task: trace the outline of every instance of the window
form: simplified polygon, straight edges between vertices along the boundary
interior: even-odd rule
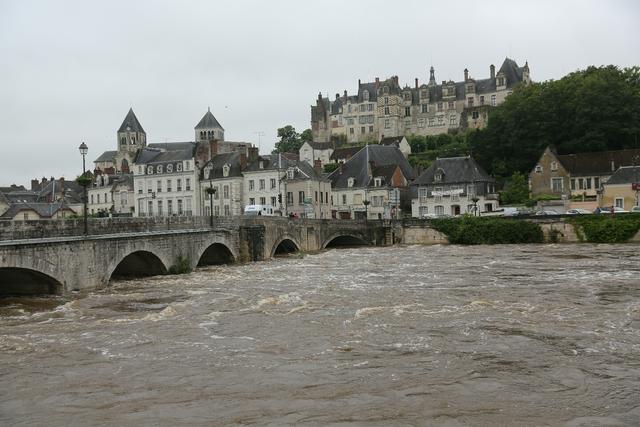
[[[563,179],[561,178],[552,178],[552,183],[551,181],[552,186],[552,190],[555,192],[561,192],[563,189]]]
[[[191,185],[190,185],[191,183],[190,178],[186,178],[186,182],[185,189],[186,191],[190,191],[191,189]]]
[[[373,111],[374,107],[374,105],[370,103],[371,104],[366,105],[368,106],[367,110],[369,111]]]
[[[389,99],[388,97],[384,97],[384,104],[387,105],[389,104]],[[385,88],[385,93],[387,93],[387,89],[385,86],[384,90]]]
[[[320,192],[320,203],[324,203],[324,196],[323,198],[324,193],[322,192]]]
[[[457,116],[455,115],[451,115],[449,118],[449,122],[450,126],[457,126]]]
[[[100,199],[100,194],[97,194],[97,202],[98,204],[102,203],[100,202],[101,198]]]
[[[585,187],[586,189],[590,189],[592,188],[591,185],[591,180],[592,182],[591,178],[586,178],[585,181],[586,181],[585,183]]]
[[[167,173],[172,173],[173,171],[173,166],[172,164],[168,164],[167,167]]]
[[[177,211],[178,215],[182,215],[183,213],[183,200],[179,199],[177,201]]]
[[[185,170],[189,170],[190,168],[190,163],[191,162],[187,161],[185,163]]]
[[[372,133],[374,132],[374,126],[369,126],[369,132]]]
[[[353,177],[349,177],[348,180],[348,187],[353,187],[354,183],[355,183],[355,178]]]
[[[138,174],[142,174],[143,172],[142,166],[138,166]]]
[[[271,198],[271,204],[272,206],[276,206],[277,202],[276,198],[277,197],[273,196]]]
[[[404,95],[404,99],[405,101],[409,101],[411,100],[411,96],[410,92],[405,92]]]
[[[127,191],[121,191],[120,194],[121,206],[125,206],[127,205],[128,193]]]
[[[361,128],[361,133],[364,134],[366,129],[363,125]]]
[[[579,178],[578,181],[578,188],[582,190],[583,188],[584,190],[584,182],[582,178]]]
[[[575,179],[571,179],[570,182],[570,186],[571,190],[575,190],[576,188],[576,186]]]
[[[179,163],[177,165],[177,172],[181,172],[182,170],[182,165],[183,164]]]
[[[260,179],[259,182],[259,190],[265,190],[265,179]]]
[[[477,111],[473,111],[472,114],[472,119],[478,119],[479,117],[479,112]]]
[[[411,107],[405,107],[405,117],[411,116]]]
[[[554,162],[551,162],[550,169],[552,171],[556,171],[558,170],[558,166],[556,161],[552,161]]]
[[[148,212],[147,210],[148,216],[153,216],[153,203],[152,201],[148,201]]]
[[[302,204],[304,203],[304,197],[305,199],[304,194],[305,194],[304,191],[299,191],[299,202],[297,203]]]
[[[615,200],[615,207],[619,208],[624,209],[624,198],[620,197],[616,197]]]
[[[453,101],[449,101],[448,104],[448,109],[451,110],[455,109],[455,105]]]
[[[385,119],[384,121],[384,125],[385,129],[389,129],[391,127],[390,125],[390,121],[389,119]]]
[[[223,188],[223,197],[224,199],[228,199],[229,197],[229,187],[228,185],[224,185]]]
[[[426,217],[428,213],[428,207],[426,206],[420,206],[419,209],[419,217],[422,218]]]
[[[347,204],[347,196],[348,195],[344,194],[342,196],[342,204],[345,205]]]
[[[382,178],[378,177],[374,178],[374,186],[377,187],[381,187],[382,185]]]
[[[173,202],[172,200],[168,200],[167,203],[167,212],[168,216],[172,216],[173,214]]]
[[[287,199],[287,205],[292,205],[293,203],[293,193],[291,192],[287,192],[287,196],[286,201]]]
[[[230,169],[230,165],[227,163],[223,165],[223,177],[228,177],[229,175]]]
[[[163,204],[162,200],[158,200],[157,204],[158,212],[158,216],[163,216]]]
[[[161,193],[162,191],[162,182],[163,181],[159,180],[157,182],[157,193]]]
[[[366,90],[364,90],[362,94],[363,95],[363,99],[364,101],[368,101],[369,99],[369,92]]]
[[[435,206],[434,209],[435,215],[439,216],[444,215],[444,206],[438,205],[439,206]]]
[[[437,119],[438,126],[442,126],[444,123],[444,117],[442,116],[438,116]]]
[[[275,178],[271,178],[270,181],[270,189],[275,189],[276,187],[276,180]]]
[[[421,113],[428,113],[428,104],[422,104],[421,107]]]
[[[214,214],[215,216],[219,216],[219,206],[214,206]]]
[[[266,203],[266,198],[264,197],[260,197],[260,203],[261,205],[265,205]]]
[[[467,188],[467,195],[471,197],[476,195],[476,191],[475,184],[473,185],[468,185]]]
[[[163,167],[162,165],[158,165],[157,168],[157,173],[163,173]]]
[[[497,104],[496,95],[494,94],[495,95],[491,95],[491,106],[496,106]]]
[[[353,197],[353,204],[356,205],[361,205],[362,203],[362,194],[354,194]]]
[[[428,192],[427,188],[420,188],[419,191],[419,199],[420,203],[425,203],[427,202]]]
[[[213,187],[215,188],[214,196],[214,200],[218,200],[220,196],[220,187],[218,186]]]
[[[384,107],[384,115],[388,115],[390,114],[390,110],[389,107]]]
[[[153,166],[148,166],[147,169],[147,174],[153,174]]]
[[[249,180],[249,189],[250,191],[254,190],[254,180]]]
[[[325,192],[325,200],[328,204],[329,200],[328,192]]]
[[[142,194],[143,192],[143,190],[141,186],[139,189],[138,187],[138,194]],[[92,202],[93,204],[93,201]]]
[[[249,204],[251,205],[255,205],[255,198],[249,198]]]
[[[594,180],[594,187],[595,189],[599,189],[600,187],[600,181],[599,177],[595,177]]]
[[[437,109],[438,111],[442,111],[443,109],[443,104],[442,102],[438,102],[437,105]]]
[[[177,191],[182,191],[182,181],[181,179],[177,179]]]
[[[426,90],[422,90],[421,93],[421,98],[428,98],[428,91]]]
[[[543,171],[543,170],[542,166],[538,165],[535,168],[535,172],[538,173],[542,173]]]
[[[354,128],[349,128],[349,130],[350,134],[354,134]]]
[[[474,103],[474,98],[472,97],[468,97],[468,107],[473,107]]]
[[[229,205],[224,205],[224,215],[226,216],[230,216],[230,209]]]
[[[294,179],[295,175],[295,169],[292,168],[287,170],[287,178],[290,179]]]
[[[431,127],[435,126],[435,118],[428,118],[429,122],[428,122],[429,127]]]
[[[348,108],[348,112],[351,113],[352,111],[352,107],[349,103]]]
[[[91,198],[91,204],[94,204],[94,196],[92,193]],[[141,189],[140,190],[141,192]]]

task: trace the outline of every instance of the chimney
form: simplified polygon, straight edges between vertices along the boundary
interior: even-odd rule
[[[490,66],[490,77],[491,79],[495,79],[495,67],[492,63]]]
[[[322,161],[318,159],[316,160],[314,160],[314,168],[317,174],[320,175],[322,174]]]
[[[361,80],[359,79],[358,79],[358,84],[359,88],[361,84]]]
[[[37,179],[32,179],[31,182],[31,191],[39,191],[40,187],[39,182]]]
[[[336,93],[335,96],[336,100],[339,99],[339,93]]]
[[[247,165],[247,157],[246,153],[241,153],[240,156],[240,169],[241,171],[245,170],[245,169]]]
[[[379,84],[379,77],[376,77],[375,80],[376,88]]]
[[[344,90],[344,96],[346,99],[347,95],[347,90]]]
[[[318,94],[318,100],[321,101],[322,99],[322,94],[320,91]]]
[[[415,87],[417,90],[419,86],[419,82],[418,78],[415,78]]]
[[[615,172],[615,164],[614,160],[611,160],[611,171],[614,172]]]
[[[464,81],[466,82],[469,78],[468,74],[468,70],[466,67],[464,70]]]
[[[59,180],[60,188],[59,192],[62,194],[64,194],[64,189],[65,179],[64,177],[60,177]]]
[[[253,162],[253,161],[257,160],[258,156],[258,148],[256,147],[251,147],[247,150],[249,151],[249,162]]]
[[[48,181],[47,180],[45,177],[42,177],[41,182],[41,187],[45,187],[43,186],[46,185]]]

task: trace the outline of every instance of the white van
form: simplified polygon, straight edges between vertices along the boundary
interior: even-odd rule
[[[244,209],[244,214],[254,216],[275,216],[275,211],[272,205],[247,205]]]

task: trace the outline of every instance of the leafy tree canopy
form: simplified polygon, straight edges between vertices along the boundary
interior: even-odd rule
[[[489,172],[497,177],[507,177],[518,171],[527,175],[546,147],[553,146],[561,154],[619,149],[635,147],[640,125],[640,67],[620,69],[611,65],[600,67],[592,67],[572,73],[557,81],[549,81],[516,87],[508,98],[491,112],[487,127],[469,134],[469,143],[474,156]]]
[[[529,198],[529,194],[528,181],[524,174],[518,172],[514,172],[509,180],[504,184],[504,190],[500,192],[500,205],[519,204],[525,204]]]
[[[304,142],[301,137],[301,135],[297,133],[294,127],[290,125],[286,125],[286,126],[277,130],[277,135],[280,139],[275,145],[274,153],[278,153],[293,152],[297,153]]]

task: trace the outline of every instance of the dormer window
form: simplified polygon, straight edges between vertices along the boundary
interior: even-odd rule
[[[259,169],[264,169],[264,163],[265,162],[261,161],[259,163]]]
[[[543,171],[543,170],[542,166],[538,165],[535,168],[535,172],[538,173],[542,173]]]
[[[388,94],[389,92],[389,90],[387,86],[386,86],[384,87],[383,88],[383,94]]]
[[[227,177],[229,176],[230,166],[228,163],[223,165],[223,177]]]
[[[374,178],[374,186],[377,187],[381,187],[382,185],[382,179],[381,177],[378,177]]]
[[[434,182],[442,182],[444,176],[444,172],[442,169],[438,169],[434,175]]]
[[[157,168],[157,173],[163,173],[163,167],[162,165],[158,165]]]
[[[557,171],[558,169],[558,165],[556,161],[552,161],[550,167],[551,171]]]
[[[353,177],[349,177],[348,180],[348,187],[353,187],[355,182],[355,178]]]
[[[295,174],[295,170],[292,168],[291,168],[287,170],[287,178],[290,179],[294,179]]]
[[[178,163],[177,166],[177,172],[182,172],[182,163]]]
[[[147,169],[147,174],[153,174],[153,166],[148,166]]]
[[[369,92],[366,90],[364,90],[362,94],[363,96],[363,101],[369,101]]]
[[[172,173],[173,171],[173,166],[172,164],[168,164],[167,167],[167,173]]]
[[[410,101],[411,99],[411,93],[409,92],[405,92],[404,95],[404,100],[406,101]]]

